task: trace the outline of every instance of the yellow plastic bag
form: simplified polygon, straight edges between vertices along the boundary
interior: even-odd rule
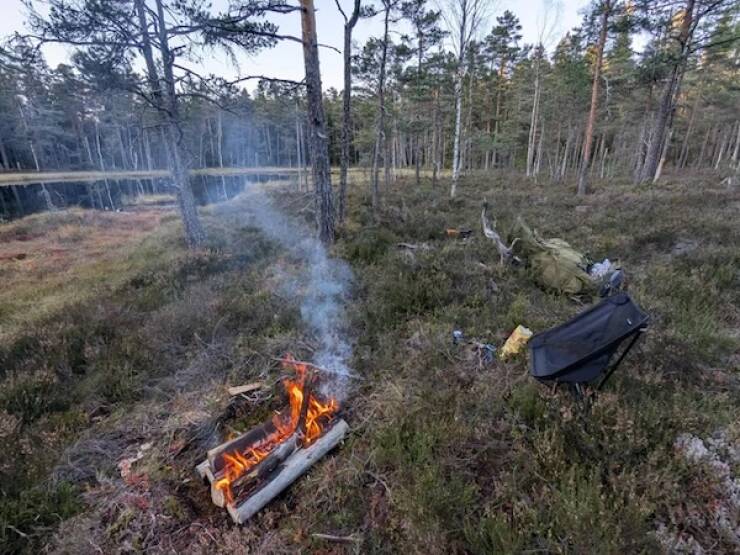
[[[519,324],[506,341],[501,350],[499,355],[502,360],[507,358],[520,352],[522,348],[532,336],[533,332],[527,328]]]

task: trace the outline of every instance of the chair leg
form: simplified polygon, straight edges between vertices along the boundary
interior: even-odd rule
[[[622,361],[632,348],[641,336],[644,333],[645,329],[639,329],[635,334],[630,342],[620,355],[616,361],[607,371],[599,383],[596,389],[601,390],[604,385],[614,372]]]

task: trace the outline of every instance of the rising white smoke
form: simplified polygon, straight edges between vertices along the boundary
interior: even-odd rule
[[[323,244],[315,237],[315,233],[280,211],[258,186],[246,193],[248,214],[252,223],[268,237],[286,249],[297,263],[298,271],[289,273],[279,273],[278,280],[283,294],[298,298],[302,318],[312,335],[317,347],[311,362],[327,370],[322,380],[324,391],[340,398],[345,395],[352,373],[348,365],[352,355],[352,347],[347,334],[348,329],[345,317],[345,307],[348,300],[353,276],[350,267],[343,261],[329,256]]]

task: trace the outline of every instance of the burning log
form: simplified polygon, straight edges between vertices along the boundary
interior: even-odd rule
[[[281,465],[264,485],[239,505],[228,504],[227,509],[235,523],[241,524],[245,522],[264,507],[310,468],[314,463],[325,455],[343,440],[349,429],[348,424],[340,418],[326,433],[306,448],[298,449]]]
[[[199,474],[210,483],[212,502],[220,507],[226,507],[236,522],[242,523],[289,485],[303,472],[341,440],[346,432],[347,424],[343,421],[334,421],[340,405],[333,399],[324,400],[312,391],[313,365],[289,358],[284,361],[286,365],[295,369],[298,376],[297,380],[287,379],[283,382],[289,397],[290,410],[276,415],[269,421],[208,451],[206,459],[195,468]]]
[[[246,487],[251,483],[256,483],[270,474],[278,465],[284,461],[298,448],[299,440],[298,433],[294,434],[274,448],[266,457],[259,462],[249,471],[230,482],[229,486],[232,491],[240,491]],[[211,496],[213,503],[220,507],[225,507],[228,501],[228,495],[225,489],[218,486],[224,478],[224,473],[222,472],[213,477],[216,479],[211,483]]]

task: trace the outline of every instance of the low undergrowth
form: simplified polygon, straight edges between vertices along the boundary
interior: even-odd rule
[[[278,552],[294,551],[451,553],[548,552],[653,552],[681,544],[728,552],[738,547],[717,509],[727,496],[726,485],[710,465],[691,462],[674,446],[681,433],[703,438],[721,437],[737,448],[740,432],[737,426],[740,232],[733,214],[739,203],[731,191],[672,182],[645,191],[616,183],[580,200],[562,185],[546,186],[500,175],[464,179],[457,199],[449,200],[446,188],[401,179],[384,193],[384,206],[374,218],[365,192],[354,189],[334,253],[351,263],[356,279],[355,301],[347,308],[356,336],[354,366],[361,378],[345,408],[353,432],[346,443],[241,529],[232,526],[224,512],[211,506],[206,489],[191,472],[206,450],[231,431],[244,430],[268,417],[285,402],[269,390],[253,401],[229,400],[223,386],[259,379],[274,383],[281,371],[274,358],[291,349],[310,357],[310,339],[302,328],[299,307],[273,285],[274,274],[291,266],[283,251],[245,220],[240,199],[203,211],[210,238],[207,250],[187,254],[172,217],[98,265],[92,259],[66,268],[65,289],[49,308],[24,320],[14,307],[14,332],[0,335],[0,488],[0,543],[6,551],[36,551],[43,543],[49,551]],[[478,231],[482,198],[488,200],[502,232],[520,215],[545,236],[560,237],[596,258],[618,259],[627,271],[629,292],[651,316],[651,330],[587,410],[566,391],[553,391],[528,377],[526,355],[486,365],[473,348],[452,343],[452,331],[499,347],[518,323],[540,332],[577,313],[588,302],[555,295],[535,287],[524,268],[501,267],[493,245]],[[44,233],[65,225],[64,237],[84,237],[90,223],[62,213],[44,216]],[[476,232],[467,240],[448,238],[445,228],[466,226]],[[313,533],[349,536],[348,544],[328,544]],[[29,222],[0,230],[0,234],[35,233]],[[139,456],[128,475],[116,463]],[[279,193],[276,202],[292,205],[295,193]],[[50,293],[42,289],[37,298],[42,304]]]

